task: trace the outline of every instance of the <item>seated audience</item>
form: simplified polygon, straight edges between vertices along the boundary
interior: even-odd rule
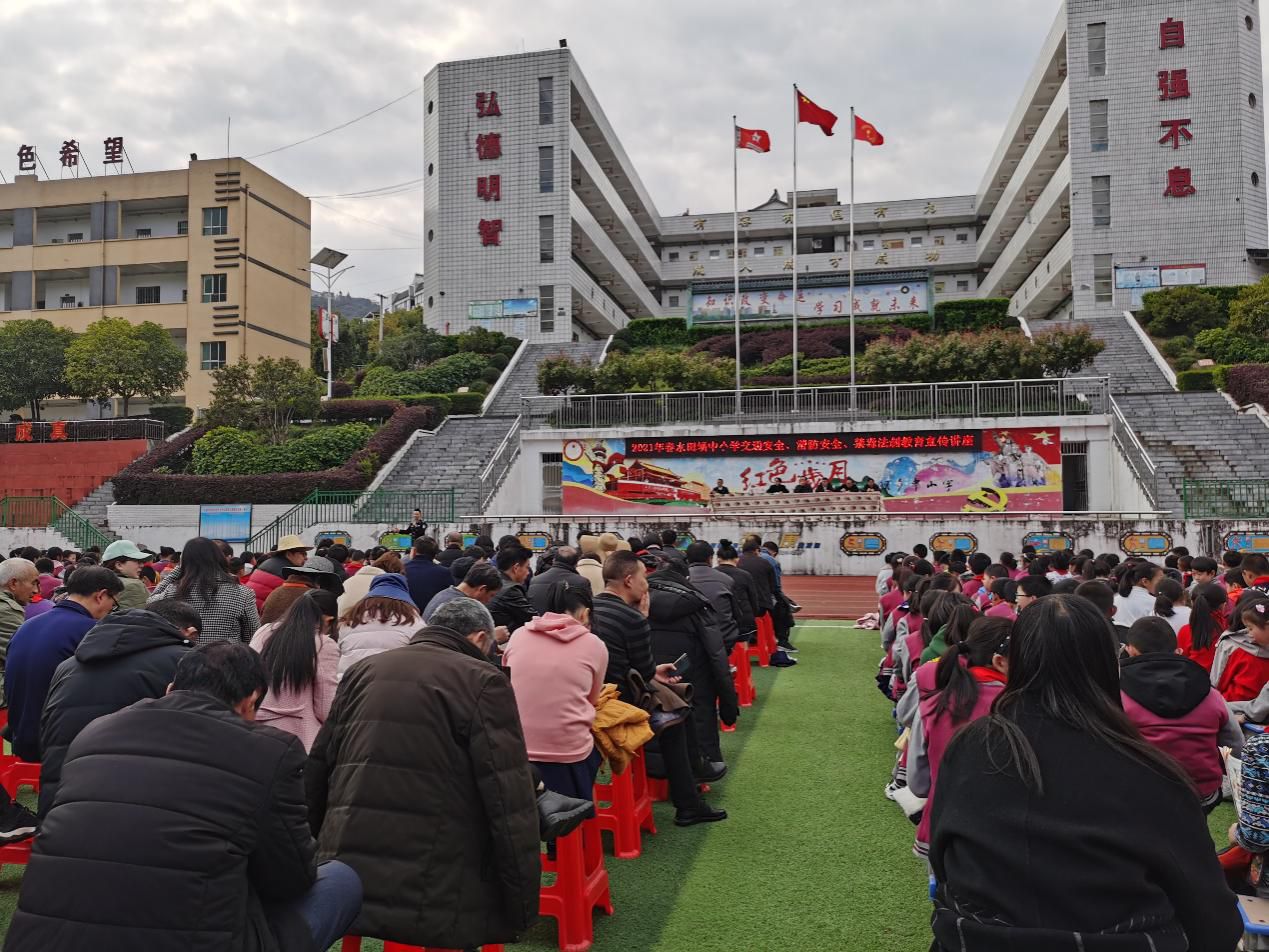
[[[465,597],[473,599],[488,606],[503,584],[502,575],[493,564],[486,562],[477,562],[470,566],[461,580],[454,585],[437,593],[422,611],[423,623],[430,623],[432,616],[445,604],[452,600]]]
[[[314,589],[296,600],[277,623],[263,626],[252,639],[251,647],[261,655],[270,687],[257,709],[256,720],[297,736],[308,752],[330,710],[338,681],[340,650],[333,637],[337,600],[331,593]]]
[[[1218,640],[1211,671],[1211,682],[1228,702],[1242,702],[1255,700],[1269,681],[1269,600],[1249,591],[1238,601],[1230,620],[1230,630]]]
[[[501,575],[503,583],[488,605],[496,625],[514,631],[528,623],[537,615],[528,597],[526,583],[530,576],[531,552],[519,544],[518,539],[509,544],[498,550],[494,557],[494,565]]]
[[[404,566],[411,598],[419,608],[425,607],[437,593],[451,586],[454,580],[449,567],[461,554],[461,534],[451,533],[446,536],[447,547],[445,556],[454,555],[443,560],[438,558],[438,548],[435,540],[423,535],[414,538],[412,545],[412,557]]]
[[[202,625],[199,636],[199,645],[219,640],[247,643],[261,624],[256,604],[264,602],[259,592],[241,584],[229,571],[227,561],[221,548],[205,537],[196,537],[186,543],[181,554],[179,566],[165,575],[148,600],[155,601],[169,597],[187,602],[198,612]]]
[[[339,652],[338,675],[341,679],[354,664],[373,655],[406,645],[422,623],[418,609],[411,596],[404,576],[392,572],[373,578],[367,596],[340,615],[337,641]]]
[[[281,538],[276,547],[250,574],[247,583],[255,598],[257,614],[263,611],[265,601],[271,592],[286,581],[289,567],[303,566],[312,547],[305,544],[299,535],[288,535]]]
[[[340,615],[344,614],[368,594],[373,578],[384,573],[403,575],[404,565],[400,557],[396,553],[388,552],[379,556],[369,564],[364,565],[344,582],[344,592],[337,598]]]
[[[1187,622],[1178,633],[1178,646],[1181,652],[1201,665],[1210,672],[1214,659],[1217,642],[1224,631],[1227,623],[1227,593],[1223,587],[1211,581],[1202,581],[1197,583],[1191,594],[1192,608]]]

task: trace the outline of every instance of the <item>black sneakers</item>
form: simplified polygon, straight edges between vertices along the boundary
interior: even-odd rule
[[[711,783],[719,781],[726,775],[728,768],[726,763],[722,761],[706,761],[700,763],[693,772],[695,778],[698,782]]]
[[[537,797],[540,828],[540,839],[544,841],[552,841],[568,834],[577,828],[584,820],[594,817],[594,801],[571,798],[547,789]]]
[[[0,815],[0,844],[10,844],[31,838],[38,832],[38,821],[36,816],[29,810],[17,803],[12,803]]]
[[[705,801],[701,800],[697,805],[691,808],[677,812],[675,820],[676,826],[685,827],[705,823],[717,822],[727,819],[727,813],[723,810],[712,809]]]
[[[770,660],[770,665],[774,667],[792,667],[798,664],[797,660],[790,657],[781,649],[772,654]]]

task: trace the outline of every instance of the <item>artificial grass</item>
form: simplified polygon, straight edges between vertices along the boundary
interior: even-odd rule
[[[655,805],[658,835],[645,837],[642,857],[626,861],[607,856],[615,916],[595,915],[595,949],[628,952],[734,952],[738,949],[792,950],[833,949],[843,952],[911,952],[929,947],[929,908],[926,871],[910,851],[915,829],[881,793],[891,770],[895,735],[889,702],[876,690],[873,678],[879,653],[876,632],[855,630],[849,623],[808,622],[794,633],[801,663],[795,669],[753,669],[759,697],[752,708],[744,709],[736,732],[722,735],[730,771],[708,798],[730,812],[727,822],[686,829],[675,828],[670,804]],[[22,867],[5,867],[0,877],[0,926],[5,932],[15,906]],[[513,948],[539,952],[556,949],[554,920],[543,919]],[[1210,819],[1214,842],[1223,847],[1234,816],[1231,804],[1223,804]],[[381,943],[367,939],[363,952],[380,952]]]

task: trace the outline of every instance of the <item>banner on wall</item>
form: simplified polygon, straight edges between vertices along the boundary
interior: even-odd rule
[[[857,316],[876,316],[927,312],[929,306],[927,281],[909,281],[890,284],[856,285],[854,299],[854,311]],[[800,288],[798,292],[798,318],[816,318],[849,317],[850,286],[818,288]],[[791,289],[741,291],[740,299],[740,318],[758,320],[785,317],[791,318],[793,313],[793,295]],[[692,294],[692,321],[702,323],[733,320],[733,292],[700,292]]]
[[[1063,507],[1060,429],[1020,428],[993,430],[931,430],[902,432],[755,436],[716,436],[676,439],[574,439],[563,442],[563,510],[565,514],[650,513],[672,508],[705,509],[719,483],[732,495],[764,495],[777,481],[792,490],[799,480],[840,486],[848,477],[860,483],[869,477],[880,487],[886,512],[945,512],[1060,511]]]
[[[252,504],[205,504],[200,506],[200,520],[199,535],[207,538],[218,539],[232,543],[244,543],[251,537]]]

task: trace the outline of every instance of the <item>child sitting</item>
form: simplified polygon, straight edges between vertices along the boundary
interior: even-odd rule
[[[1192,596],[1195,588],[1202,584],[1213,583],[1217,581],[1219,574],[1219,566],[1215,559],[1204,556],[1193,557],[1191,565],[1191,573],[1192,581],[1190,587]]]
[[[1223,698],[1211,685],[1205,670],[1198,664],[1178,652],[1176,635],[1164,619],[1148,616],[1135,622],[1127,633],[1127,657],[1121,665],[1121,693],[1124,712],[1147,740],[1176,759],[1192,778],[1205,810],[1210,813],[1220,802],[1224,762],[1219,747],[1229,746],[1237,753],[1242,747],[1242,731]]]
[[[1191,593],[1192,606],[1188,622],[1178,632],[1178,647],[1182,654],[1197,662],[1209,672],[1212,668],[1217,642],[1226,627],[1226,603],[1227,593],[1223,587],[1211,581],[1199,583]]]
[[[1257,700],[1269,679],[1269,600],[1249,592],[1237,604],[1230,620],[1231,630],[1224,634],[1217,645],[1211,673],[1211,682],[1228,702],[1244,702]]]
[[[985,617],[1003,618],[1011,622],[1017,618],[1016,597],[1018,589],[1018,582],[1009,578],[999,578],[992,583],[989,599],[984,613]]]
[[[1164,578],[1156,585],[1154,614],[1167,622],[1175,633],[1179,633],[1181,629],[1188,622],[1191,611],[1187,591],[1180,581],[1172,578]]]
[[[962,592],[972,598],[987,585],[986,573],[991,564],[990,556],[981,552],[975,552],[968,557],[968,568],[972,574],[970,578],[964,581],[962,587]]]

